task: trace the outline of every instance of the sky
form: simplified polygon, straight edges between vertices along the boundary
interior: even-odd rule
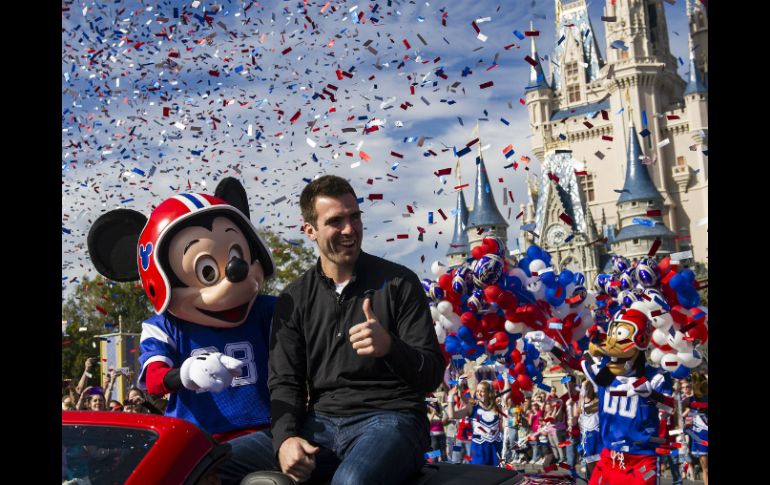
[[[316,175],[335,174],[347,179],[364,202],[364,251],[404,264],[422,277],[431,277],[431,261],[443,261],[452,235],[457,183],[454,152],[478,136],[497,205],[508,223],[509,250],[520,233],[519,205],[527,202],[526,172],[539,177],[540,165],[530,150],[528,113],[520,100],[529,81],[530,36],[521,41],[513,32],[525,33],[533,20],[539,54],[543,59],[555,46],[555,12],[553,0],[404,1],[166,1],[62,2],[62,297],[85,275],[96,275],[87,253],[86,236],[93,221],[106,211],[126,207],[148,215],[154,206],[180,192],[212,193],[221,177],[236,176],[247,188],[253,225],[277,232],[284,241],[307,240],[300,230],[299,193]],[[681,60],[679,74],[686,77],[688,53],[685,1],[665,0],[671,52]],[[477,146],[460,160],[462,183],[469,183],[465,201],[472,201]],[[603,57],[607,58],[602,15],[604,1],[589,2],[589,12]],[[502,150],[510,144],[516,153],[508,160]],[[434,173],[449,168],[452,173],[439,177]],[[518,168],[502,168],[517,160]]]

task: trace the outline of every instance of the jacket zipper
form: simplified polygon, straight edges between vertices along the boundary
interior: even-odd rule
[[[342,328],[342,317],[344,312],[342,312],[344,299],[344,287],[342,291],[337,297],[336,300],[337,305],[336,306],[336,318],[337,322],[336,331],[336,337],[338,338],[342,337],[341,326]]]

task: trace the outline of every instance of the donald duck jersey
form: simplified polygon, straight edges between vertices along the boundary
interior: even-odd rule
[[[659,427],[659,414],[657,404],[650,398],[636,394],[628,395],[619,395],[624,391],[631,389],[638,376],[616,376],[608,386],[597,385],[596,376],[606,362],[601,361],[592,363],[588,359],[581,362],[586,377],[596,386],[598,399],[598,412],[603,448],[608,450],[638,455],[655,455],[656,443],[649,438],[657,437]],[[657,369],[645,364],[645,376],[650,382],[654,391],[671,394],[665,390],[670,386]]]

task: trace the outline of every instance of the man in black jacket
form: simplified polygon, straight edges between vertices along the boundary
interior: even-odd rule
[[[332,479],[332,485],[353,484],[398,483],[417,473],[424,463],[424,454],[429,448],[429,426],[424,399],[425,393],[435,390],[442,380],[445,363],[434,331],[427,301],[417,276],[407,268],[361,251],[363,227],[356,195],[348,182],[337,176],[322,176],[303,189],[300,200],[305,232],[318,246],[321,255],[317,264],[284,290],[276,305],[271,336],[268,385],[271,395],[273,444],[282,471],[298,481]]]

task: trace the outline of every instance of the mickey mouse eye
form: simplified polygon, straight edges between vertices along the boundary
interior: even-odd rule
[[[196,275],[199,281],[206,286],[210,286],[216,283],[219,279],[219,270],[216,262],[211,256],[205,256],[196,261]]]
[[[241,249],[238,245],[235,245],[230,249],[228,257],[228,262],[234,258],[243,259],[243,253]]]
[[[617,328],[615,331],[615,335],[618,340],[622,340],[628,338],[630,334],[629,329],[625,328],[620,327],[622,328]]]

